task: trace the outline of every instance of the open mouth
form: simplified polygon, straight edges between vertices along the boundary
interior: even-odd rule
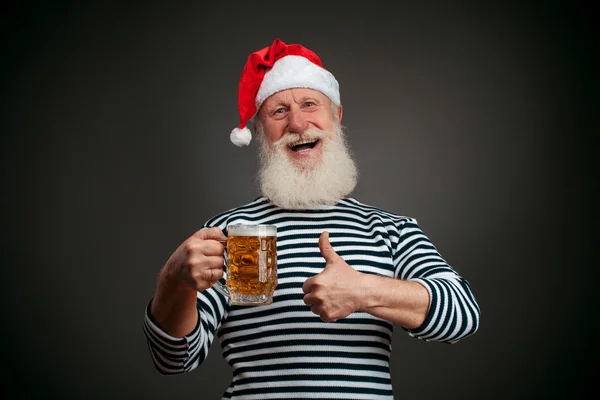
[[[316,145],[319,141],[319,139],[315,139],[311,140],[304,140],[300,142],[298,142],[292,145],[290,145],[290,149],[295,152],[300,152],[309,150],[315,147]]]

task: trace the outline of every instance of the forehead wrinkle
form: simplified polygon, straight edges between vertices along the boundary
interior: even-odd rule
[[[290,90],[293,99],[296,104],[301,104],[310,99],[322,103],[326,101],[324,100],[327,96],[320,92],[316,90],[308,88],[296,88],[299,90]]]
[[[292,102],[297,104],[301,104],[308,99],[312,99],[316,101],[323,102],[323,97],[327,97],[320,92],[313,89],[307,88],[293,88],[282,91],[275,94],[265,101],[265,103],[269,103],[269,105],[287,105]]]
[[[293,100],[296,104],[301,104],[306,101],[306,100],[309,96],[297,94],[296,96],[295,91],[291,91],[291,96]],[[300,96],[302,97],[299,97]]]

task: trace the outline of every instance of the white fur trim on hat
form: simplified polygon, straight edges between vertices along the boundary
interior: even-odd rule
[[[272,95],[280,91],[292,88],[308,88],[320,91],[332,100],[336,105],[340,105],[339,84],[333,75],[328,71],[311,62],[305,57],[293,55],[288,55],[276,61],[271,69],[267,71],[255,98],[256,109],[259,110],[263,102]]]
[[[250,130],[246,126],[242,129],[238,128],[233,129],[230,135],[230,139],[233,144],[240,147],[249,145],[251,141],[252,137]]]

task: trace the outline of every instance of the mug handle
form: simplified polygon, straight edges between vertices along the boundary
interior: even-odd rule
[[[229,292],[227,288],[220,282],[216,281],[213,286],[219,293],[225,296],[229,299],[231,297]],[[227,239],[223,239],[225,240],[216,240],[216,241],[225,245],[225,247],[227,243]]]
[[[218,281],[216,281],[213,286],[213,287],[215,290],[228,298],[230,298],[230,294],[225,286]]]

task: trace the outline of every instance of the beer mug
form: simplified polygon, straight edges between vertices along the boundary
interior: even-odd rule
[[[214,287],[217,291],[231,299],[231,304],[243,306],[272,304],[274,291],[277,284],[277,251],[276,247],[277,228],[273,225],[251,225],[237,224],[228,226],[228,237],[226,241],[226,270],[225,274],[226,284],[222,285],[219,281],[215,283]]]

